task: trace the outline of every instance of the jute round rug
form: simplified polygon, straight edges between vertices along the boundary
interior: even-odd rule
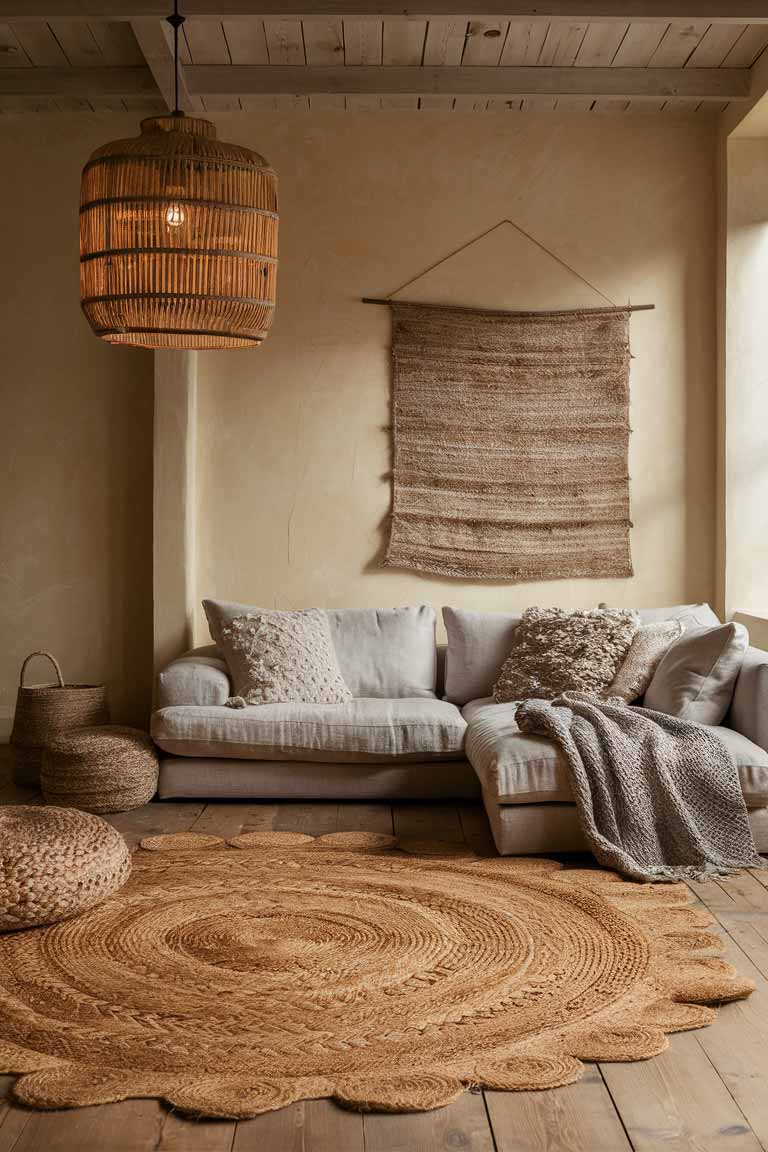
[[[331,1097],[349,1108],[416,1111],[446,1104],[469,1085],[505,1090],[550,1088],[579,1079],[583,1060],[632,1060],[650,1057],[666,1048],[665,1032],[701,1027],[715,1018],[707,1003],[745,997],[754,986],[709,951],[719,943],[683,885],[638,885],[601,871],[562,870],[555,861],[478,857],[424,844],[396,846],[392,837],[354,833],[312,838],[295,834],[253,833],[225,842],[210,836],[153,837],[135,854],[133,875],[126,887],[102,907],[55,926],[0,937],[0,1071],[22,1074],[15,1084],[16,1098],[38,1109],[85,1105],[136,1097],[160,1097],[183,1110],[208,1116],[246,1117],[306,1098]]]

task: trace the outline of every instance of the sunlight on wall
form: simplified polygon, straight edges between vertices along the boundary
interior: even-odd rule
[[[728,188],[726,288],[727,298],[725,357],[725,580],[726,612],[768,613],[768,141],[741,139],[728,142]]]

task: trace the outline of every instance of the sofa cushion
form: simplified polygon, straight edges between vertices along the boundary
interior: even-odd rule
[[[679,640],[668,649],[656,669],[644,697],[644,706],[649,709],[710,726],[721,724],[729,709],[735,685],[748,645],[748,632],[742,624],[728,623],[717,627],[688,629]]]
[[[719,625],[721,622],[708,603],[697,603],[695,604],[679,605],[657,608],[636,609],[642,624],[658,623],[663,621],[678,620],[682,623],[684,629],[695,627],[711,627]],[[616,606],[603,602],[598,607],[604,609]]]
[[[476,771],[484,790],[496,796],[500,804],[527,804],[547,802],[573,803],[573,799],[565,761],[557,745],[545,737],[521,733],[515,721],[516,703],[494,704],[492,697],[471,702],[461,711],[469,726],[465,742],[466,754]],[[711,730],[721,739],[736,760],[743,793],[748,807],[768,806],[768,753],[739,733],[729,728],[715,727]]]
[[[426,698],[384,699],[359,698],[345,704],[320,705],[301,703],[266,704],[236,709],[221,707],[174,707],[157,710],[152,717],[152,737],[165,752],[181,756],[234,758],[262,760],[289,760],[340,762],[385,762],[395,759],[418,761],[462,757],[466,723],[456,707],[447,702]]]
[[[509,654],[515,629],[521,618],[520,613],[470,611],[446,606],[441,610],[447,633],[447,645],[445,661],[445,699],[459,705],[490,695],[503,663]]]
[[[573,802],[564,760],[557,745],[546,737],[521,733],[515,721],[518,702],[497,704],[492,697],[469,702],[461,711],[468,724],[465,746],[466,754],[476,771],[484,790],[498,797],[498,803],[523,804],[546,802]]]
[[[672,620],[680,620],[685,628],[694,627],[713,627],[722,623],[708,603],[693,604],[637,610],[643,624]]]
[[[633,638],[630,648],[613,681],[604,692],[607,697],[617,696],[629,704],[642,698],[661,660],[668,649],[682,634],[683,626],[680,620],[654,622],[642,625]]]
[[[500,703],[525,699],[552,699],[566,691],[601,693],[609,687],[626,657],[639,626],[638,616],[632,611],[624,609],[603,609],[569,612],[559,609],[528,608],[516,628],[512,647],[493,689],[494,698]]]
[[[342,677],[326,614],[318,608],[293,611],[255,611],[236,616],[221,628],[221,645],[231,674],[235,696],[229,703],[238,706],[291,702],[297,703],[336,704],[349,702],[353,697]]]
[[[436,688],[436,659],[435,610],[428,605],[383,609],[328,609],[326,613],[342,677],[354,697],[395,698],[434,697]],[[259,610],[243,604],[208,599],[203,601],[211,635],[216,644],[220,644],[222,628],[236,616]]]
[[[436,613],[431,604],[382,609],[329,609],[327,615],[342,674],[354,696],[387,699],[427,697],[435,697],[437,668],[436,633]]]

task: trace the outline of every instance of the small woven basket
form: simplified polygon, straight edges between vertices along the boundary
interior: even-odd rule
[[[106,813],[126,811],[142,806],[151,800],[157,789],[159,767],[157,754],[148,733],[127,726],[105,725],[96,727],[86,727],[61,734],[52,739],[46,750],[41,771],[41,789],[46,804],[79,809],[93,813]]]
[[[21,670],[13,728],[11,733],[12,777],[17,786],[34,788],[38,783],[46,747],[52,738],[62,732],[80,726],[107,724],[109,717],[105,685],[65,685],[60,666],[53,655],[44,651],[34,651],[24,660]],[[24,678],[27,666],[35,656],[45,656],[55,667],[58,684],[25,687]]]

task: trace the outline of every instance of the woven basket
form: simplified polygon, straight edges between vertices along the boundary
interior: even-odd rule
[[[46,804],[76,808],[93,813],[104,813],[126,811],[142,806],[151,800],[157,789],[159,767],[157,753],[149,735],[137,729],[115,725],[80,728],[53,738],[45,751],[41,773],[41,788]]]
[[[77,685],[65,684],[59,664],[49,652],[37,651],[27,656],[22,665],[13,727],[11,735],[12,775],[14,782],[20,787],[35,787],[38,783],[45,750],[51,739],[57,734],[75,727],[104,724],[110,719],[104,685]],[[36,656],[45,656],[54,666],[58,682],[54,685],[28,687],[23,684],[27,665]]]

